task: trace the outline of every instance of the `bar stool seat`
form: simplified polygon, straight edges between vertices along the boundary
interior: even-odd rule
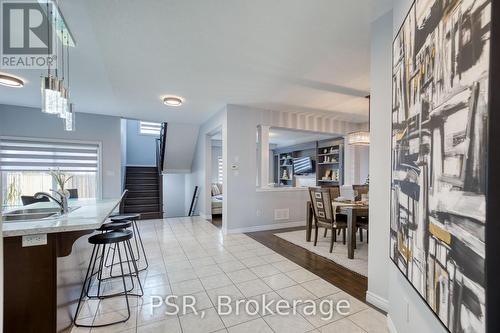
[[[117,215],[111,215],[110,218],[112,222],[118,222],[124,220],[136,220],[140,218],[140,214],[119,214]]]
[[[132,226],[132,222],[130,221],[122,221],[124,222],[114,223],[106,223],[102,225],[97,229],[95,230],[100,231],[113,231],[117,230],[130,228]]]
[[[120,230],[108,233],[104,233],[91,236],[88,240],[90,244],[95,244],[93,245],[102,244],[112,244],[129,240],[132,238],[132,231],[128,230]]]
[[[126,221],[132,222],[132,230],[134,234],[134,239],[136,251],[135,259],[138,263],[141,259],[141,252],[145,263],[144,267],[140,268],[139,271],[143,271],[147,269],[149,265],[140,231],[137,224],[137,220],[142,216],[139,214],[119,214],[110,216],[111,223],[120,223]]]

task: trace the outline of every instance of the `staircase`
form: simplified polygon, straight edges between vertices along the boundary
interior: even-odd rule
[[[158,173],[158,169],[156,166],[146,167],[126,166],[126,180],[125,188],[129,191],[124,203],[124,213],[137,213],[141,214],[141,219],[155,219],[163,217],[162,206],[162,193],[161,178]]]

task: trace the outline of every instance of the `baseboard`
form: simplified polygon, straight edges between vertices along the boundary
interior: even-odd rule
[[[301,226],[305,226],[306,225],[305,221],[294,221],[292,222],[278,223],[265,225],[261,225],[242,228],[228,229],[227,230],[227,234],[242,233],[255,232],[262,231],[279,229],[295,227]]]
[[[191,172],[191,170],[189,169],[166,169],[161,173],[166,174],[190,174]]]
[[[135,164],[127,164],[126,167],[156,167],[156,165],[151,165]]]
[[[366,302],[387,313],[389,309],[389,305],[388,300],[381,297],[367,290],[366,295]]]
[[[394,324],[389,315],[387,315],[387,324],[389,333],[398,333]]]

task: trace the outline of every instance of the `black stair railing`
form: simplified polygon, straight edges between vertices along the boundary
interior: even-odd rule
[[[158,211],[160,215],[160,218],[163,218],[163,179],[162,175],[164,168],[165,153],[166,145],[167,123],[163,122],[161,125],[160,138],[156,140],[156,165],[158,173],[158,188],[159,194]]]

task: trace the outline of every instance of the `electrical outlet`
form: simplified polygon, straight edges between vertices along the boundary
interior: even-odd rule
[[[274,220],[288,220],[289,218],[289,208],[284,208],[286,209],[275,209],[274,212]]]
[[[261,217],[262,215],[262,209],[257,209],[256,211],[256,215],[257,217]]]
[[[30,235],[22,236],[22,247],[39,246],[48,244],[47,243],[47,234],[38,234],[34,235]]]

